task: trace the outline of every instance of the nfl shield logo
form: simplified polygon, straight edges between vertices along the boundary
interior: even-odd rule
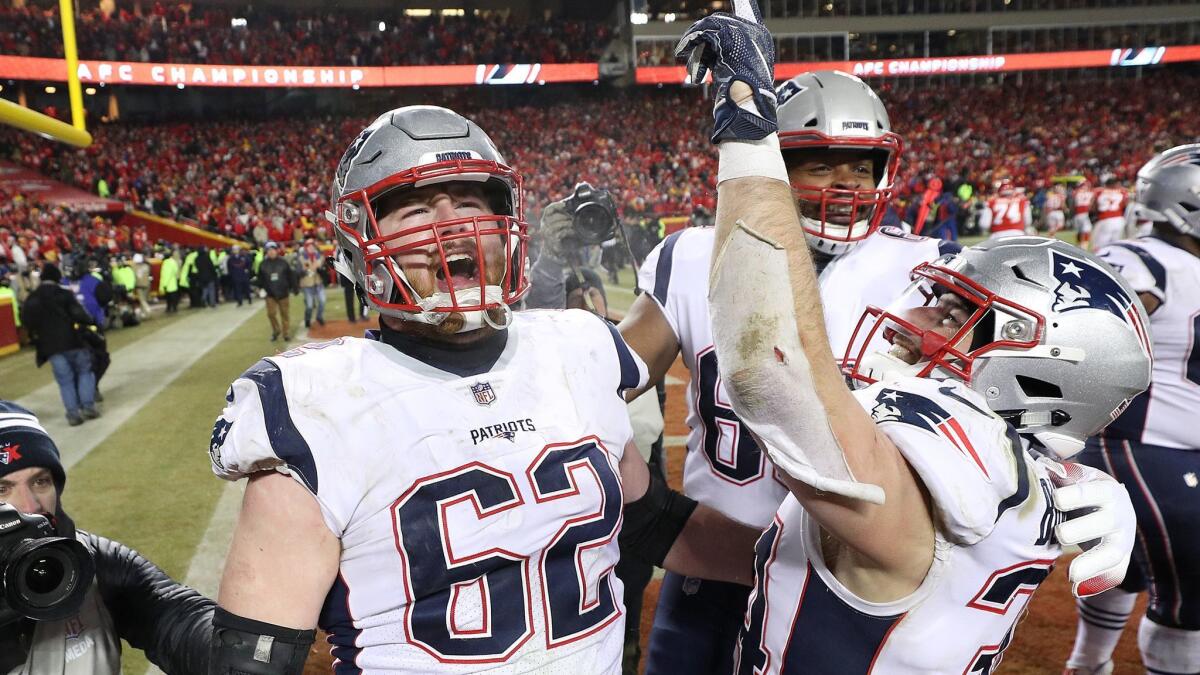
[[[490,383],[486,382],[473,384],[470,389],[476,403],[480,405],[491,405],[496,399],[496,395]]]

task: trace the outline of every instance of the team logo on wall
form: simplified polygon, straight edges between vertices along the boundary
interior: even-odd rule
[[[476,403],[485,406],[491,405],[497,399],[493,387],[487,382],[482,382],[471,385],[470,389]]]

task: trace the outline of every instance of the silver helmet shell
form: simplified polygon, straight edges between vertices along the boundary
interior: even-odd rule
[[[1143,166],[1138,172],[1134,200],[1137,217],[1155,222],[1166,223],[1182,234],[1200,238],[1200,144],[1188,144],[1172,148],[1156,156]]]
[[[508,306],[518,302],[528,289],[527,224],[523,221],[522,178],[506,162],[489,137],[472,121],[448,109],[432,106],[407,106],[384,113],[359,133],[339,161],[333,181],[329,219],[333,224],[339,250],[334,266],[362,290],[370,306],[386,315],[438,325],[454,312],[464,317],[462,330],[476,328],[496,310],[507,317]],[[386,215],[375,210],[381,198],[397,191],[456,181],[481,183],[495,215],[436,222],[399,233],[382,233],[377,222]],[[418,250],[428,252],[448,280],[451,276],[447,260],[447,248],[476,258],[478,287],[447,289],[422,295],[410,281],[396,257]],[[482,241],[491,235],[502,238],[504,245],[503,273],[487,273]]]
[[[810,247],[825,254],[838,255],[847,251],[878,229],[889,201],[893,198],[903,147],[902,137],[892,132],[888,114],[881,100],[867,84],[855,76],[836,71],[815,71],[798,75],[777,87],[779,134],[781,149],[786,160],[790,151],[811,148],[865,150],[875,153],[875,184],[873,189],[852,190],[792,185],[797,200],[815,205],[816,218],[802,213],[801,219]],[[831,222],[829,216],[840,211],[836,217],[848,221],[844,223]]]
[[[914,269],[911,292],[888,309],[869,308],[861,321],[842,364],[853,381],[870,383],[894,375],[959,378],[984,397],[991,409],[1010,421],[1020,433],[1030,435],[1061,458],[1069,457],[1081,450],[1086,439],[1116,419],[1133,398],[1150,386],[1151,356],[1147,315],[1136,293],[1122,277],[1098,257],[1058,240],[1038,237],[1015,237],[989,241]],[[949,339],[913,322],[914,308],[937,306],[948,291],[964,300],[971,314]],[[891,352],[866,352],[877,334],[896,344],[896,333],[902,333],[919,346],[925,358],[912,366]]]

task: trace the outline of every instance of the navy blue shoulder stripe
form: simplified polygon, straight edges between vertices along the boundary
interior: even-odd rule
[[[1143,248],[1126,242],[1117,242],[1111,245],[1128,250],[1136,254],[1150,272],[1154,280],[1156,288],[1165,296],[1167,288],[1167,275],[1164,266],[1147,251]]]
[[[1006,434],[1009,441],[1009,451],[1013,457],[1017,472],[1017,485],[1014,493],[1010,495],[999,503],[996,516],[996,522],[1009,509],[1018,506],[1026,501],[1029,497],[1030,487],[1028,472],[1023,461],[1025,452],[1021,437],[1011,424],[1006,424]]]
[[[938,242],[938,249],[941,256],[957,254],[962,251],[962,246],[957,242],[949,240],[940,240]]]
[[[277,365],[266,359],[262,359],[241,376],[256,384],[264,415],[265,428],[273,451],[293,472],[298,473],[312,493],[316,496],[318,489],[318,474],[310,448],[292,421],[280,371]]]
[[[640,384],[640,375],[635,358],[627,344],[614,325],[608,321],[602,320],[609,331],[613,339],[619,362],[620,370],[620,382],[617,394],[621,394],[624,390],[635,388]]]
[[[673,250],[684,229],[667,236],[662,243],[662,249],[657,262],[653,295],[660,305],[665,305],[667,297],[673,263]]]

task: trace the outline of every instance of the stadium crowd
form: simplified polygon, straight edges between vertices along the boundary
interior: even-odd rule
[[[522,21],[495,14],[483,16],[381,16],[376,13],[290,11],[279,8],[244,14],[217,7],[194,8],[190,3],[157,2],[146,12],[138,13],[123,7],[109,15],[93,7],[80,12],[77,23],[80,58],[116,61],[199,63],[239,65],[362,66],[496,63],[556,63],[597,61],[614,34],[611,28],[602,24],[554,18],[538,21]],[[62,40],[56,5],[50,8],[29,4],[20,8],[4,5],[0,10],[0,54],[62,58]],[[233,26],[234,18],[244,19],[245,25]]]
[[[1159,93],[1152,97],[1124,97],[1127,82],[1033,82],[959,88],[888,83],[879,88],[906,143],[902,185],[895,211],[902,217],[913,195],[923,191],[927,180],[938,176],[952,195],[966,182],[974,193],[986,192],[1001,177],[1036,194],[1056,176],[1081,174],[1095,182],[1109,174],[1128,184],[1151,151],[1195,138],[1200,127],[1182,103],[1199,82],[1195,77],[1162,72],[1142,82]],[[327,172],[313,167],[332,167],[341,151],[338,141],[362,125],[362,118],[301,119],[287,125],[270,122],[220,122],[98,126],[94,146],[81,152],[12,131],[0,132],[0,153],[57,179],[95,191],[102,181],[113,197],[149,211],[261,246],[267,241],[296,242],[309,236],[328,241],[332,235],[325,220]],[[499,146],[512,149],[508,161],[525,175],[528,218],[535,223],[542,205],[566,195],[579,180],[611,189],[625,219],[689,214],[714,207],[715,155],[693,130],[706,124],[702,108],[691,104],[695,91],[672,89],[641,89],[632,97],[615,97],[591,90],[548,103],[497,105],[450,94],[443,103],[459,109],[492,131]],[[38,224],[56,219],[51,212],[6,205],[8,228],[44,229]],[[110,227],[103,223],[92,239],[104,240]],[[1116,105],[1094,105],[1095,101],[1121,101]],[[1015,126],[1000,123],[1009,119],[1022,120]],[[298,146],[294,138],[310,139]]]

